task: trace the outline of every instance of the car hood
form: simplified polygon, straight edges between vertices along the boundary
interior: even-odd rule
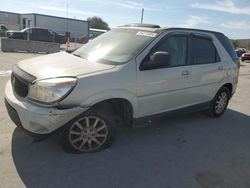
[[[246,52],[242,54],[244,55],[243,56],[247,55],[248,57],[250,54],[250,52]]]
[[[57,77],[69,77],[73,76],[73,77],[92,73],[106,70],[111,69],[115,67],[114,65],[110,65],[93,62],[89,62],[89,61],[65,52],[58,52],[60,53],[56,53],[48,55],[41,56],[25,60],[22,61],[18,63],[18,67],[37,78],[36,80],[44,79],[48,78]]]

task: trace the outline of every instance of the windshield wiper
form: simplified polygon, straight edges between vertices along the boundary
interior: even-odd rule
[[[77,54],[72,54],[75,56],[82,58],[81,55]]]
[[[88,57],[86,54],[78,54],[72,53],[72,55],[79,57],[83,59],[86,59],[87,61]]]

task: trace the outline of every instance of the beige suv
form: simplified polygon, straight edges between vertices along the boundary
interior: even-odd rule
[[[239,61],[230,41],[221,33],[203,30],[172,28],[163,28],[153,25],[126,25],[112,30],[98,37],[71,54],[62,52],[21,61],[14,67],[11,77],[5,88],[6,98],[5,102],[10,116],[15,124],[34,136],[46,136],[58,131],[61,135],[62,144],[66,151],[82,153],[98,151],[107,147],[112,143],[116,128],[121,121],[124,125],[129,126],[136,122],[146,121],[156,115],[172,111],[197,107],[207,109],[212,117],[219,117],[224,113],[231,97],[235,92],[238,80]]]

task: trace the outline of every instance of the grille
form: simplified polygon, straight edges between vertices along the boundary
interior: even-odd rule
[[[28,83],[29,82],[25,81],[16,75],[12,73],[11,78],[12,87],[13,87],[15,93],[22,97],[26,97],[28,93],[29,85],[28,87]]]
[[[36,77],[26,72],[17,66],[14,66],[12,70],[11,79],[12,86],[15,93],[20,96],[22,97],[26,97],[28,93],[29,89],[29,83],[31,83],[36,80]]]

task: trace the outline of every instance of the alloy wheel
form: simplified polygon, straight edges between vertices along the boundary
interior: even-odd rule
[[[227,104],[228,98],[228,96],[226,92],[221,92],[219,96],[218,97],[217,101],[216,102],[215,108],[215,112],[218,114],[222,113],[225,108]]]
[[[69,133],[69,140],[71,145],[77,150],[81,151],[88,152],[96,150],[102,146],[105,142],[107,140],[108,134],[108,129],[107,125],[101,118],[94,116],[86,116],[82,118],[81,118],[74,122],[70,128]]]

